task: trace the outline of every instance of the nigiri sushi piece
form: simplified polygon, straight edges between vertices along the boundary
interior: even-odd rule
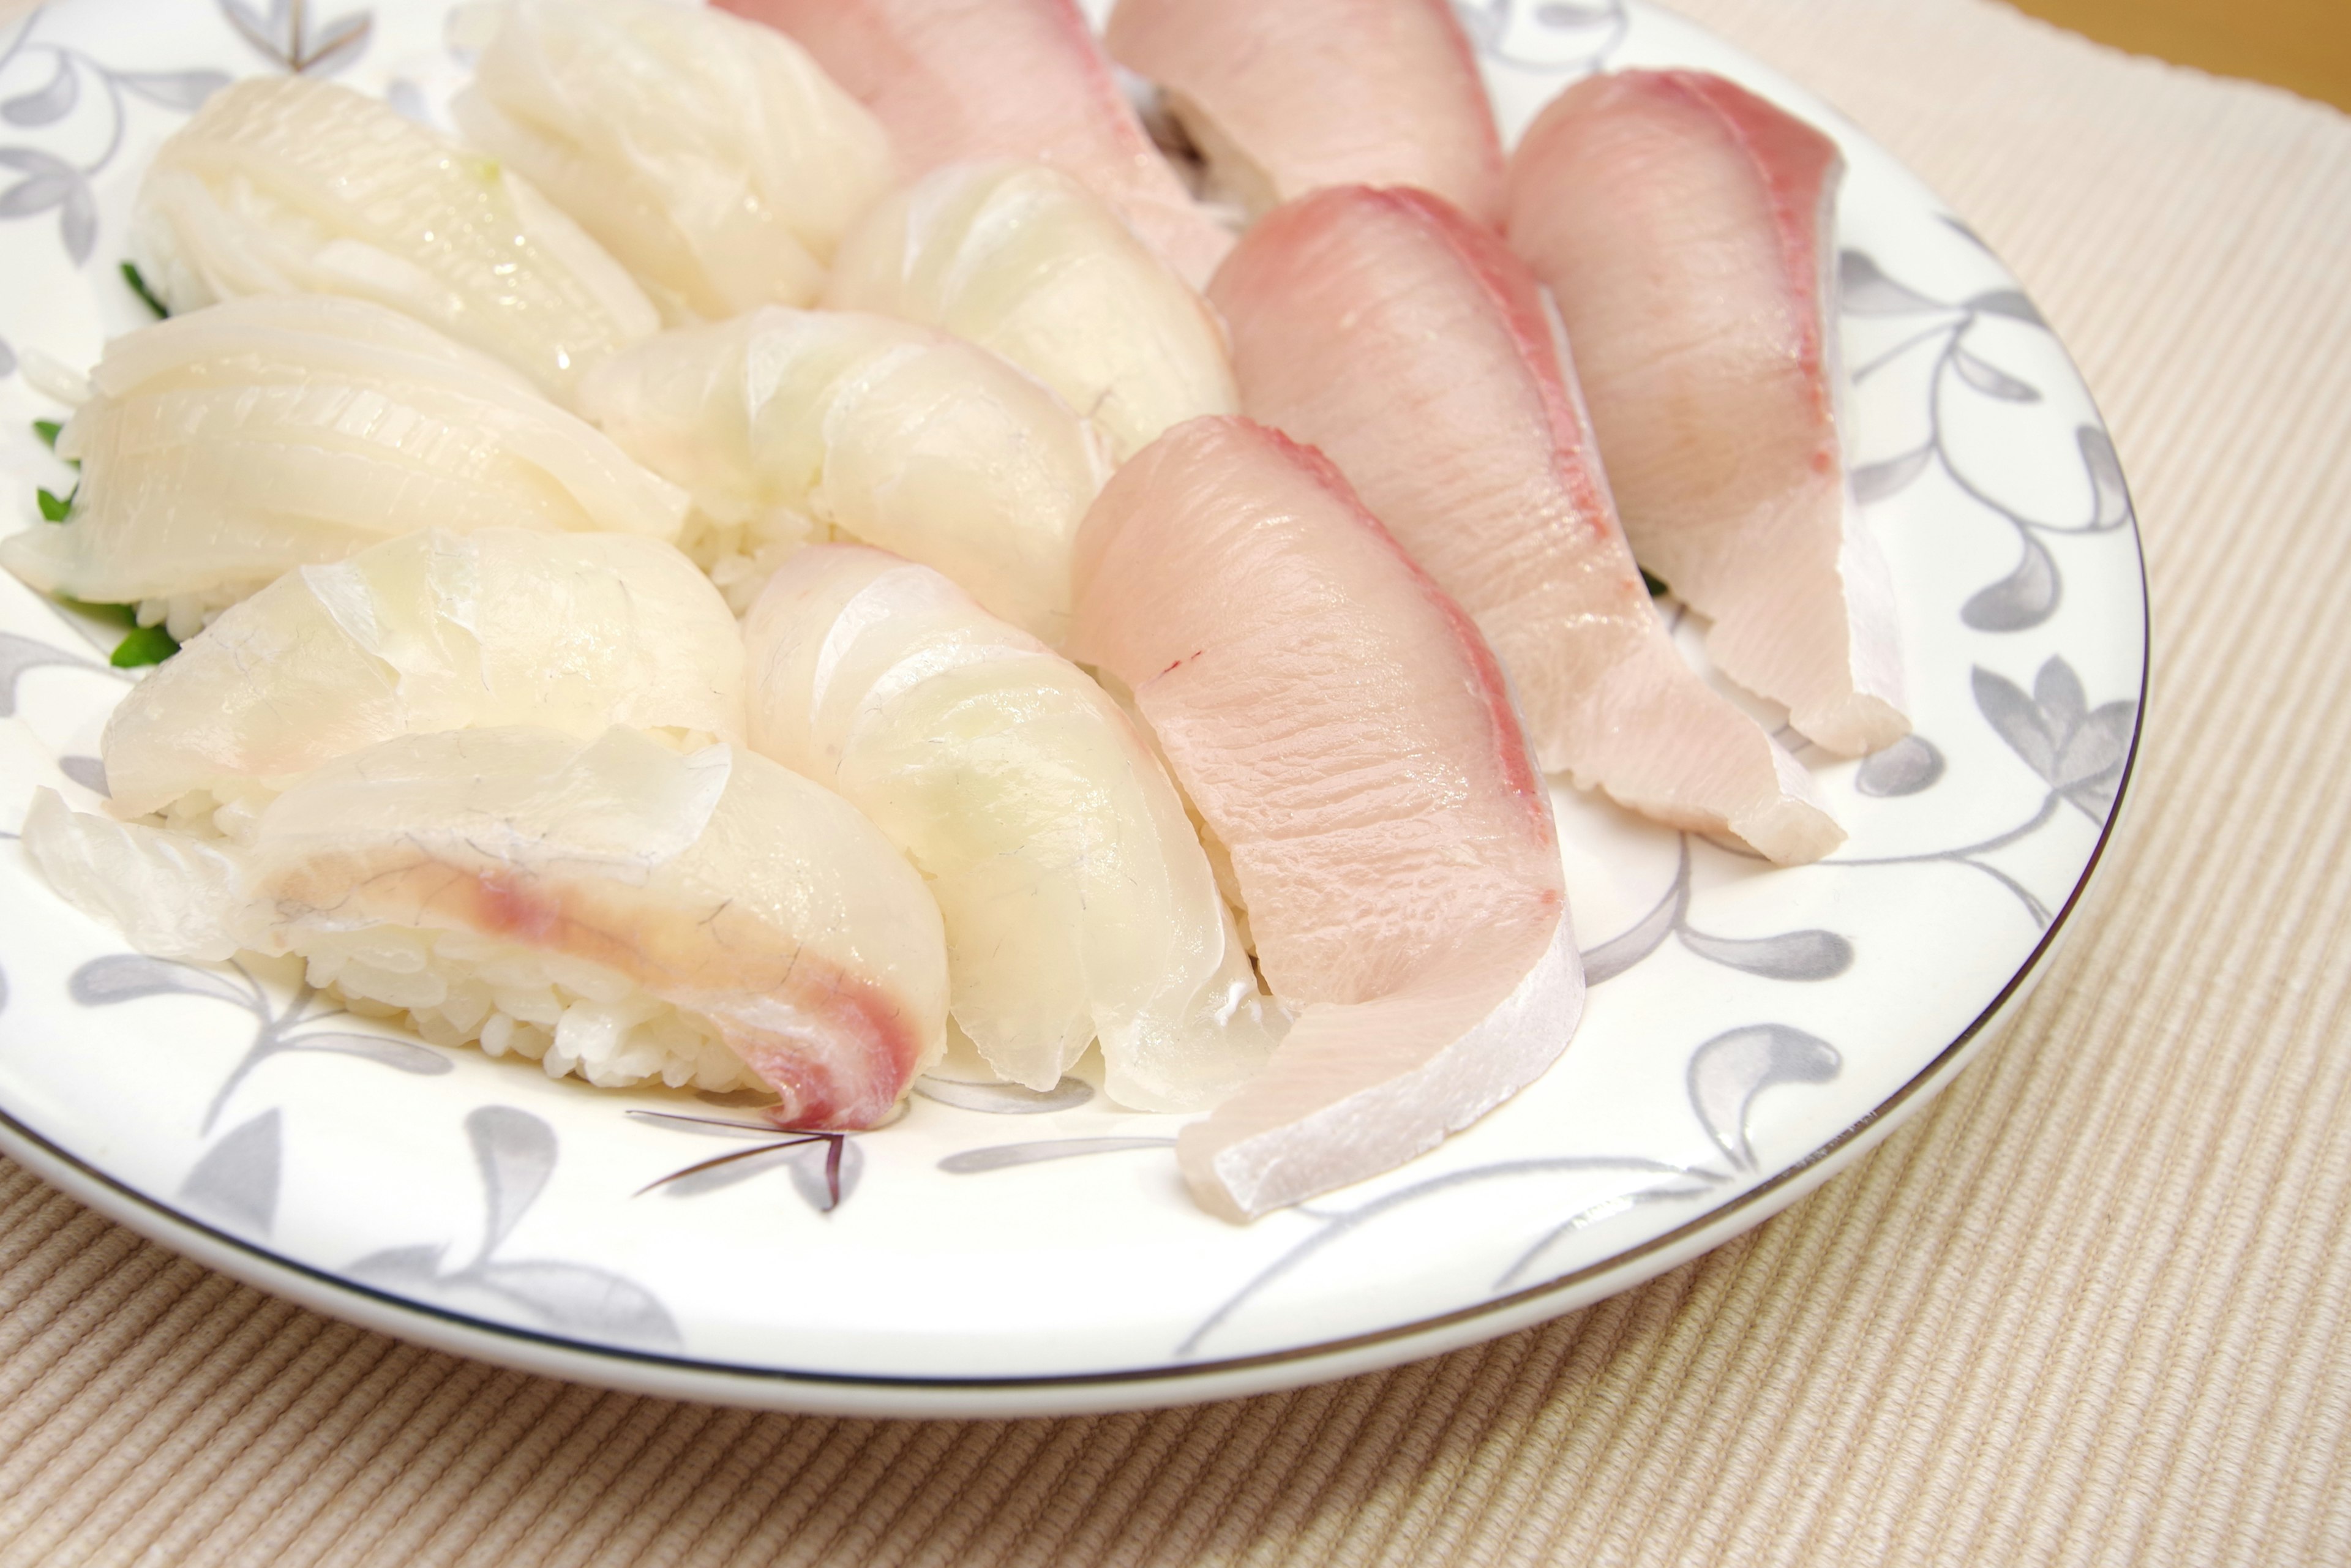
[[[1425,191],[1353,186],[1324,190],[1279,209],[1243,237],[1213,282],[1209,296],[1228,324],[1245,411],[1329,455],[1401,545],[1471,615],[1510,674],[1541,765],[1674,826],[1736,837],[1782,863],[1816,860],[1844,839],[1809,777],[1757,723],[1689,669],[1675,650],[1623,537],[1558,327],[1537,282],[1497,235]]]
[[[804,47],[831,77],[869,107],[887,128],[907,173],[919,175],[950,162],[1011,159],[1048,163],[1077,179],[1116,210],[1128,225],[1195,286],[1204,283],[1231,242],[1231,233],[1195,202],[1145,132],[1074,0],[719,0],[720,8],[782,30]]]
[[[672,323],[724,319],[768,304],[806,305],[817,298],[831,254],[849,225],[894,182],[892,149],[879,122],[783,34],[713,10],[655,0],[503,0],[470,86],[454,98],[450,110],[466,141],[523,175],[622,262]]]
[[[1466,614],[1397,546],[1324,457],[1248,420],[1212,417],[1175,429],[1113,475],[1080,532],[1072,654],[1123,682],[1192,802],[1230,856],[1269,989],[1299,1014],[1263,1072],[1179,1136],[1178,1161],[1199,1202],[1241,1219],[1401,1165],[1517,1092],[1563,1050],[1581,1015],[1583,983],[1549,801],[1493,656]]]
[[[222,610],[293,567],[339,560],[386,537],[434,526],[462,533],[490,526],[625,533],[674,540],[686,519],[686,495],[641,467],[591,426],[550,403],[511,371],[388,308],[362,301],[317,295],[240,298],[115,338],[90,376],[92,393],[57,436],[58,455],[81,463],[81,484],[68,518],[0,539],[0,560],[32,587],[94,602],[136,603],[183,642]]]
[[[115,814],[130,818],[161,810],[181,822],[226,806],[234,821],[249,820],[256,802],[334,758],[400,735],[527,723],[591,739],[616,724],[658,733],[682,749],[745,738],[745,663],[737,622],[712,583],[671,545],[622,534],[556,534],[494,528],[462,536],[436,528],[393,538],[335,564],[298,568],[228,612],[129,692],[110,716],[99,748]]]
[[[486,156],[453,144],[377,100],[340,87],[297,75],[246,79],[222,89],[158,148],[139,191],[131,245],[143,277],[176,314],[246,295],[318,293],[365,298],[398,309],[519,371],[559,402],[589,365],[658,327],[658,313],[622,267],[527,181]]]
[[[1834,198],[1844,165],[1834,141],[1816,130],[1724,78],[1692,71],[1623,71],[1578,82],[1542,111],[1516,149],[1510,172],[1507,237],[1558,300],[1621,516],[1635,556],[1711,623],[1706,646],[1717,667],[1740,685],[1786,706],[1794,727],[1827,751],[1851,755],[1880,748],[1907,733],[1891,575],[1846,491],[1838,430],[1839,369],[1834,316]]]
[[[765,1086],[780,1097],[768,1115],[786,1128],[868,1128],[887,1117],[917,1071],[944,1050],[946,977],[939,915],[921,879],[872,824],[839,796],[758,755],[723,743],[686,756],[622,727],[590,740],[528,726],[399,737],[328,763],[275,798],[240,844],[73,812],[44,790],[25,821],[24,843],[45,877],[69,903],[116,925],[152,956],[220,959],[240,949],[304,957],[312,985],[335,988],[354,1009],[408,1018],[429,1041],[515,1053],[604,1087],[652,1082],[716,1090]]]
[[[1207,163],[1211,188],[1238,200],[1252,218],[1319,187],[1348,184],[1411,185],[1437,193],[1480,224],[1500,223],[1504,160],[1492,111],[1470,47],[1447,0],[1290,0],[1273,6],[1252,0],[1120,0],[1105,29],[1104,46],[1121,65],[1157,84],[1166,106]]]
[[[1173,424],[1204,414],[1234,413],[1238,407],[1221,329],[1197,294],[1134,238],[1114,214],[1070,176],[1037,164],[950,165],[885,199],[859,222],[838,251],[823,302],[831,308],[876,312],[940,328],[990,350],[1036,376],[1104,433],[1120,462]]]
[[[809,538],[842,533],[939,569],[966,587],[991,612],[1052,643],[1067,632],[1071,539],[1110,469],[1100,436],[1045,386],[992,352],[946,334],[883,316],[771,308],[728,322],[661,333],[601,366],[582,387],[582,410],[627,452],[692,494],[708,533],[742,541],[730,558],[706,562],[738,612],[747,609],[767,572]]]
[[[872,821],[925,877],[945,920],[953,1018],[996,1071],[1031,1089],[1050,1089],[1098,1038],[1111,1098],[1134,1109],[1190,1112],[1212,1105],[1259,1068],[1288,1019],[1259,995],[1249,957],[1176,789],[1117,704],[1090,677],[1032,637],[991,615],[937,571],[862,546],[831,545],[800,551],[773,577],[745,625],[753,672],[753,746],[841,793]]]

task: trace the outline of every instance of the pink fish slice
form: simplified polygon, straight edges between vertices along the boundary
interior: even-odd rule
[[[1228,852],[1266,980],[1277,998],[1303,1010],[1263,1071],[1178,1139],[1180,1166],[1202,1206],[1237,1220],[1383,1172],[1424,1152],[1517,1092],[1559,1055],[1580,1019],[1583,988],[1546,790],[1528,752],[1499,667],[1466,613],[1400,549],[1323,456],[1245,418],[1203,417],[1176,427],[1127,462],[1094,503],[1076,545],[1074,654],[1126,685],[1205,822]]]
[[[1494,119],[1471,49],[1446,0],[1122,0],[1106,28],[1105,45],[1119,63],[1158,84],[1170,110],[1208,163],[1211,181],[1256,215],[1321,186],[1353,183],[1414,185],[1438,193],[1481,224],[1500,223],[1505,167]]]
[[[1838,434],[1833,220],[1842,158],[1828,137],[1734,84],[1706,73],[1626,71],[1580,81],[1550,104],[1526,133],[1510,165],[1507,236],[1558,300],[1620,512],[1635,555],[1712,623],[1707,647],[1719,668],[1744,686],[1787,706],[1795,728],[1828,750],[1852,755],[1882,747],[1907,733],[1890,575],[1846,494]]]
[[[1805,771],[1746,714],[1707,685],[1675,652],[1623,536],[1557,324],[1534,277],[1493,234],[1425,191],[1353,187],[1329,189],[1281,208],[1250,230],[1217,273],[1209,295],[1229,324],[1244,411],[1331,456],[1407,552],[1469,612],[1510,674],[1541,764],[1670,825],[1737,837],[1782,864],[1817,860],[1844,840]]]
[[[778,28],[799,42],[833,78],[872,110],[890,132],[904,175],[914,177],[949,162],[1008,159],[1046,162],[1073,176],[1117,208],[1129,225],[1197,287],[1230,246],[1232,235],[1196,203],[1150,140],[1115,81],[1108,61],[1073,0],[716,0],[724,10]]]

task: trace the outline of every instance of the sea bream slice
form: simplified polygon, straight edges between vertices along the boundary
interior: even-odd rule
[[[1196,202],[1146,134],[1074,0],[716,0],[721,8],[788,33],[886,126],[905,173],[917,174],[956,162],[1013,159],[1050,163],[1092,188],[1193,285],[1203,283],[1231,242],[1231,233]]]
[[[1300,1014],[1263,1072],[1179,1138],[1179,1159],[1193,1193],[1210,1210],[1240,1219],[1386,1170],[1430,1148],[1528,1083],[1563,1050],[1581,1015],[1583,985],[1549,801],[1494,658],[1468,616],[1398,547],[1324,457],[1250,420],[1205,417],[1175,429],[1121,468],[1095,503],[1078,538],[1073,655],[1124,684],[1203,821],[1228,850],[1269,988]]]
[[[1245,412],[1324,452],[1415,559],[1470,613],[1511,675],[1541,763],[1656,820],[1702,832],[1733,835],[1782,863],[1815,860],[1843,840],[1807,774],[1748,716],[1700,679],[1677,655],[1625,542],[1556,320],[1533,277],[1496,235],[1426,191],[1349,186],[1322,191],[1279,209],[1249,231],[1213,280],[1209,296],[1228,323]]]
[[[514,1047],[517,1017],[552,1024],[525,1048],[552,1076],[576,1071],[600,1083],[727,1082],[743,1069],[779,1096],[769,1114],[780,1126],[837,1130],[870,1127],[888,1117],[917,1071],[944,1051],[946,973],[939,914],[921,879],[875,828],[836,794],[761,756],[722,743],[685,756],[622,727],[589,740],[529,726],[402,736],[326,763],[271,801],[243,842],[225,842],[68,810],[53,791],[39,791],[23,826],[26,849],[56,891],[153,956],[222,959],[241,949],[305,956],[313,980],[409,1010],[423,1029],[451,1044],[477,1033],[494,1054]],[[616,1052],[610,1047],[649,1027],[657,1037]]]
[[[1476,59],[1447,0],[1121,0],[1105,30],[1104,44],[1118,63],[1157,84],[1166,106],[1207,162],[1211,189],[1238,202],[1254,217],[1319,187],[1342,184],[1412,185],[1439,193],[1480,224],[1500,223],[1505,159]]]
[[[1034,1090],[1050,1090],[1097,1039],[1106,1068],[1105,1091],[1123,1106],[1159,1111],[1206,1110],[1259,1068],[1289,1020],[1259,993],[1248,954],[1176,789],[1126,715],[1093,679],[927,568],[866,547],[828,544],[799,552],[770,580],[745,625],[754,675],[753,742],[762,752],[839,791],[870,818],[925,876],[946,924],[953,1018],[995,1071]]]
[[[942,329],[998,353],[1041,381],[1102,432],[1121,462],[1171,425],[1195,416],[1238,411],[1222,328],[1195,290],[1139,241],[1099,198],[1066,173],[1038,163],[951,164],[880,202],[854,226],[837,252],[823,302],[828,308],[874,312]]]
[[[1843,160],[1829,137],[1733,83],[1698,71],[1625,71],[1587,78],[1566,90],[1539,115],[1512,156],[1507,238],[1557,298],[1621,515],[1636,557],[1711,622],[1708,652],[1729,678],[1789,707],[1794,727],[1827,750],[1852,755],[1882,747],[1907,733],[1891,577],[1846,490],[1839,436],[1833,214]]]

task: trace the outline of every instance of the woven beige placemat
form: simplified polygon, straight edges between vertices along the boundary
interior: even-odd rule
[[[2145,751],[2117,839],[2066,946],[2012,1034],[1880,1152],[1759,1232],[1625,1296],[1480,1349],[1298,1394],[1136,1416],[969,1425],[788,1418],[606,1395],[423,1352],[280,1303],[150,1246],[0,1163],[0,1563],[2292,1563],[2349,1561],[2351,1159],[2346,656],[2351,562],[2351,120],[2276,93],[2122,59],[1980,0],[1686,0],[1686,9],[1834,100],[1965,211],[2024,277],[2101,396],[2139,501],[2154,581],[2156,676]]]

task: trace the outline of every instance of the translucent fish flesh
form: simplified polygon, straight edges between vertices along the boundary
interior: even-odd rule
[[[490,528],[462,536],[434,529],[389,539],[338,564],[298,568],[233,609],[127,694],[108,720],[101,750],[114,812],[131,817],[167,808],[197,791],[224,806],[281,789],[334,758],[403,734],[528,723],[590,739],[615,724],[664,732],[683,747],[745,737],[742,640],[732,614],[708,580],[670,545],[636,537]]]
[[[1048,388],[990,351],[932,329],[867,313],[770,308],[724,324],[661,333],[601,366],[582,389],[582,408],[625,450],[692,493],[700,510],[721,522],[792,543],[831,528],[944,570],[995,613],[1052,643],[1067,633],[1071,540],[1110,468],[1098,435]]]
[[[1788,707],[1795,728],[1822,747],[1844,755],[1874,750],[1907,733],[1890,575],[1846,491],[1838,434],[1834,211],[1843,160],[1828,137],[1738,86],[1703,72],[1627,71],[1587,78],[1562,94],[1537,119],[1512,156],[1508,239],[1557,298],[1621,515],[1636,556],[1711,622],[1707,648],[1726,675]]]
[[[1331,188],[1279,209],[1250,230],[1219,271],[1209,295],[1228,323],[1245,410],[1329,455],[1405,549],[1470,613],[1510,674],[1541,762],[1660,821],[1698,831],[1732,834],[1782,863],[1818,859],[1844,839],[1806,773],[1747,715],[1704,683],[1676,653],[1620,528],[1561,336],[1539,285],[1499,237],[1424,191],[1357,187]]]
[[[1037,377],[1103,431],[1121,462],[1171,425],[1201,414],[1235,413],[1238,406],[1221,328],[1196,293],[1134,238],[1115,214],[1070,176],[1036,164],[950,165],[883,201],[857,225],[838,252],[824,302],[833,308],[872,311],[944,329],[997,352]]]
[[[622,263],[673,323],[727,318],[766,304],[805,305],[816,299],[833,249],[852,221],[894,182],[892,150],[880,123],[784,35],[716,11],[653,0],[506,0],[469,88],[452,99],[451,110],[467,141],[521,173]]]
[[[721,0],[722,8],[780,29],[799,42],[831,75],[872,109],[888,129],[908,173],[919,174],[955,162],[1014,159],[1050,163],[1089,186],[1191,283],[1203,283],[1231,242],[1231,234],[1196,204],[1154,145],[1122,92],[1100,46],[1071,0]]]
[[[620,265],[532,186],[491,158],[450,143],[372,98],[298,75],[248,79],[222,89],[157,150],[141,188],[131,243],[142,274],[176,313],[246,295],[308,292],[357,297],[397,308],[515,368],[559,402],[588,366],[658,326],[656,310]]]
[[[841,793],[877,824],[926,877],[945,919],[954,1019],[994,1069],[1031,1089],[1050,1089],[1098,1037],[1113,1100],[1156,1112],[1206,1109],[1259,1067],[1287,1020],[1259,996],[1249,958],[1177,793],[1124,714],[1093,680],[1030,636],[991,616],[938,572],[861,546],[819,546],[796,555],[773,577],[746,625],[754,680],[753,745]]]
[[[487,1048],[505,1050],[519,1018],[543,1017],[555,1031],[535,1044],[550,1072],[596,1066],[590,1081],[617,1085],[662,1075],[664,1033],[716,1040],[781,1101],[768,1114],[783,1127],[867,1128],[887,1117],[917,1071],[943,1051],[947,977],[937,909],[915,872],[846,800],[762,757],[724,745],[686,757],[622,727],[589,742],[544,728],[511,727],[398,737],[325,765],[269,803],[246,843],[231,844],[70,811],[46,790],[26,821],[26,845],[52,887],[86,912],[112,921],[152,956],[219,959],[238,949],[305,956],[317,977],[453,1030],[451,1003],[472,995],[471,1028]]]
[[[1465,613],[1406,557],[1322,456],[1246,419],[1201,419],[1173,431],[1115,474],[1080,532],[1073,654],[1124,682],[1193,804],[1229,853],[1269,988],[1301,1013],[1265,1071],[1181,1135],[1178,1158],[1196,1197],[1213,1211],[1241,1218],[1398,1166],[1515,1092],[1563,1049],[1580,1017],[1583,988],[1549,801],[1493,656]]]
[[[383,307],[327,296],[280,296],[234,300],[113,339],[92,375],[93,394],[59,434],[57,452],[81,463],[81,486],[68,522],[32,528],[0,542],[0,559],[32,586],[96,602],[132,602],[201,593],[227,603],[296,566],[338,560],[386,537],[434,526],[462,533],[494,525],[676,538],[688,506],[685,495],[641,467],[590,425],[549,402],[515,374]]]
[[[1167,106],[1207,163],[1212,189],[1237,199],[1253,217],[1318,187],[1344,184],[1411,185],[1437,193],[1482,224],[1500,222],[1504,163],[1494,120],[1473,54],[1447,0],[1121,0],[1105,30],[1105,46],[1120,64],[1157,84]]]

